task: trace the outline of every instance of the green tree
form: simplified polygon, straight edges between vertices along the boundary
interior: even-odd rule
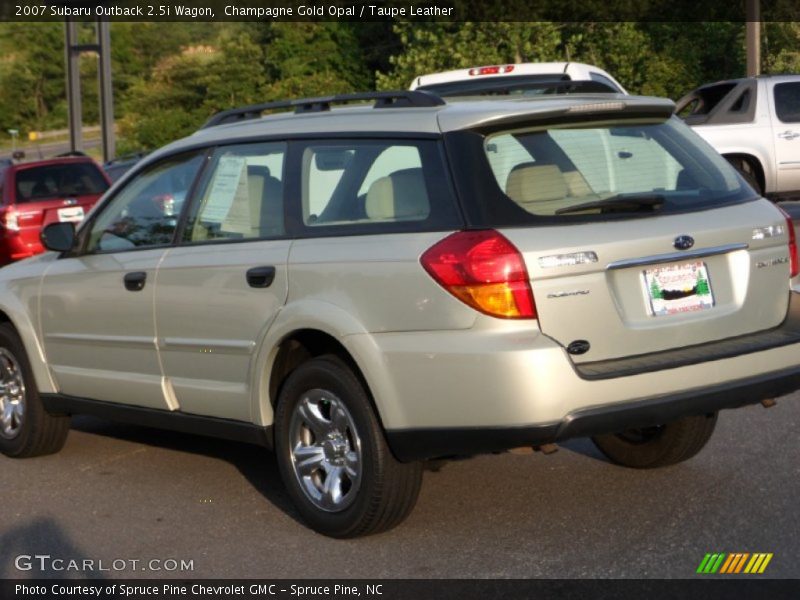
[[[403,47],[402,51],[388,59],[393,68],[389,73],[377,73],[377,85],[379,89],[406,89],[415,77],[427,73],[486,64],[564,60],[559,24],[544,22],[518,23],[514,22],[462,22],[458,23],[400,23],[395,26],[395,31]]]
[[[264,93],[267,100],[276,100],[302,96],[312,96],[361,91],[372,87],[372,82],[352,27],[347,24],[335,22],[284,22],[271,25],[270,35],[267,42],[264,63],[266,75],[269,81]]]
[[[223,24],[203,22],[192,23],[182,22],[113,22],[111,26],[111,48],[114,89],[118,104],[123,111],[128,98],[128,89],[141,78],[146,77],[159,62],[167,57],[181,52],[182,48],[205,44],[218,35],[221,27],[239,24]]]
[[[656,278],[652,278],[650,289],[651,299],[663,299],[663,292]]]
[[[141,78],[131,85],[128,115],[122,120],[122,132],[126,139],[127,148],[155,148],[190,133],[216,112],[234,106],[250,104],[260,101],[266,81],[261,64],[264,51],[245,34],[227,30],[213,45],[192,46],[157,63],[148,78]]]
[[[800,72],[800,23],[794,22],[782,22],[778,23],[764,23],[762,40],[764,51],[763,67],[765,72],[775,74]]]
[[[699,272],[696,285],[696,292],[698,296],[702,296],[710,294],[710,290],[707,279],[701,274]]]
[[[17,128],[23,131],[45,129],[55,126],[65,126],[66,112],[64,69],[63,23],[0,23],[0,129]]]

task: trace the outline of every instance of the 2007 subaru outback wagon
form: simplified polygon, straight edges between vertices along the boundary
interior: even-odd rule
[[[221,113],[195,134],[154,153],[116,184],[75,232],[71,223],[51,224],[43,234],[50,253],[0,270],[0,450],[18,458],[58,451],[65,442],[71,414],[88,413],[126,421],[247,441],[273,447],[289,494],[310,526],[330,536],[351,537],[388,529],[403,520],[416,502],[424,459],[481,453],[590,435],[611,461],[631,467],[657,467],[687,460],[701,449],[713,431],[718,410],[766,400],[800,387],[800,296],[789,283],[799,270],[794,228],[779,210],[756,194],[717,153],[673,116],[671,101],[619,95],[553,96],[536,99],[445,102],[429,93],[412,91],[258,105]],[[331,104],[356,100],[375,102],[332,109]],[[295,108],[262,118],[262,111]]]

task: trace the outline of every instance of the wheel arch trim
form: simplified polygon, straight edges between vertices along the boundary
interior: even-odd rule
[[[775,184],[775,174],[767,168],[765,159],[756,153],[754,153],[752,148],[720,151],[723,157],[727,159],[731,158],[747,160],[755,163],[754,167],[760,171],[763,177],[764,193],[767,193],[767,190],[774,190]]]
[[[384,420],[391,411],[389,407],[397,404],[396,391],[389,381],[380,375],[384,368],[374,339],[362,324],[348,312],[332,303],[310,299],[285,306],[278,315],[254,354],[254,363],[252,385],[251,412],[254,423],[264,426],[273,425],[274,413],[270,393],[272,371],[283,344],[300,332],[318,332],[332,338],[345,350],[363,378],[378,413],[377,418],[388,427]]]
[[[40,393],[57,393],[58,389],[53,378],[48,365],[44,348],[39,337],[37,329],[25,309],[12,294],[3,294],[5,302],[0,305],[0,322],[9,322],[17,332],[21,340],[27,356],[35,381]],[[9,297],[16,301],[12,303],[8,302]]]

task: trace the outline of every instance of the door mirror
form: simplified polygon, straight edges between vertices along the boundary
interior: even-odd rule
[[[60,252],[65,252],[71,250],[74,246],[76,237],[74,223],[70,222],[58,222],[47,225],[43,230],[41,234],[41,240],[44,246],[49,250]]]

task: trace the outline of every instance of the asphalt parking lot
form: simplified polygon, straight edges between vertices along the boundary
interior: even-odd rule
[[[477,578],[692,577],[706,552],[774,552],[764,577],[797,577],[800,548],[800,392],[780,399],[769,411],[757,406],[722,413],[712,442],[693,461],[663,470],[639,472],[612,466],[603,459],[588,440],[571,441],[554,454],[486,456],[449,463],[439,472],[426,472],[418,505],[407,522],[391,532],[360,540],[336,541],[321,537],[301,525],[284,492],[272,455],[256,447],[105,422],[86,417],[76,418],[66,448],[56,456],[25,460],[0,459],[2,514],[0,521],[0,577],[59,577],[83,575],[52,570],[16,570],[16,556],[40,554],[62,559],[103,561],[106,569],[118,560],[141,561],[137,566],[86,575],[105,577],[278,578]],[[191,572],[141,572],[141,565],[153,560],[193,561]]]

